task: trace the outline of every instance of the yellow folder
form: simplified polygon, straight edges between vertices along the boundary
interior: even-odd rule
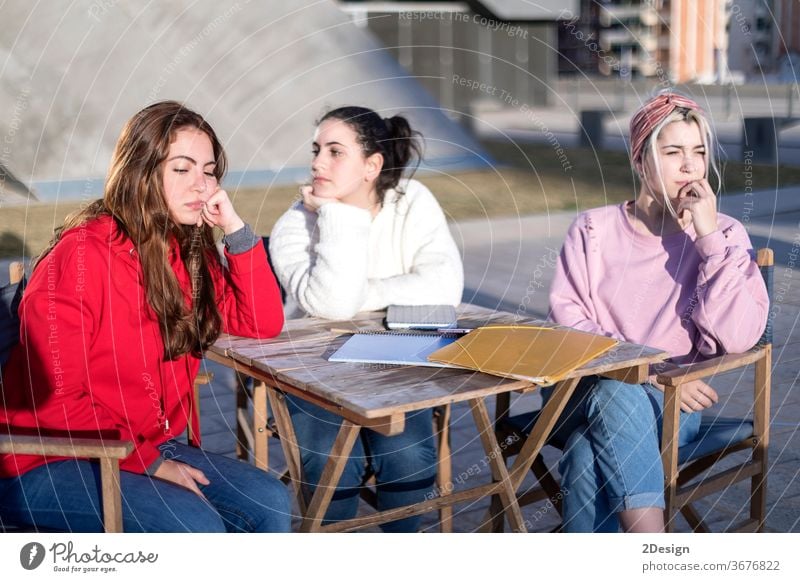
[[[615,339],[565,328],[557,329],[523,325],[485,326],[472,331],[455,342],[430,354],[427,358],[431,361],[462,368],[471,369],[495,375],[528,381],[544,386],[556,383],[571,372],[606,352],[619,342]]]

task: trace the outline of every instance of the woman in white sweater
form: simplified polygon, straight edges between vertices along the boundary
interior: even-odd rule
[[[277,221],[270,238],[270,252],[275,271],[288,296],[289,316],[304,314],[338,320],[348,319],[360,311],[385,309],[390,304],[459,304],[463,288],[463,270],[459,252],[451,236],[442,210],[429,190],[417,181],[401,179],[411,160],[420,154],[419,136],[401,115],[383,119],[372,110],[359,107],[343,107],[327,113],[318,124],[313,143],[312,184],[301,188],[302,198]],[[422,501],[431,490],[436,474],[431,410],[407,415],[405,433],[390,438],[365,429],[355,446],[325,519],[329,522],[350,518],[357,513],[358,493],[368,466],[376,473],[379,510]],[[305,474],[312,486],[317,485],[342,419],[300,399],[290,399],[290,409],[302,454]],[[383,525],[384,531],[417,531],[420,517],[410,517]]]

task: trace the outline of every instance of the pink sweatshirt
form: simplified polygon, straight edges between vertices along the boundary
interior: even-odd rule
[[[677,364],[704,359],[720,354],[746,351],[758,341],[765,327],[768,308],[768,296],[763,279],[753,258],[752,247],[744,227],[733,218],[718,213],[718,230],[698,240],[692,225],[685,231],[662,237],[635,232],[625,209],[625,204],[594,209],[580,214],[570,227],[561,252],[550,294],[552,318],[560,324],[666,350]]]

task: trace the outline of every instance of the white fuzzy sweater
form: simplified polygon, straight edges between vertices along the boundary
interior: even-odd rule
[[[358,312],[384,309],[389,305],[460,304],[463,287],[463,268],[460,255],[447,225],[443,211],[430,191],[419,182],[410,179],[399,186],[406,194],[399,195],[395,190],[387,191],[382,209],[373,219],[368,211],[347,204],[335,203],[324,205],[316,212],[309,211],[298,201],[277,222],[271,234],[270,253],[277,277],[287,293],[287,317],[297,317],[304,313],[334,320],[349,319]]]

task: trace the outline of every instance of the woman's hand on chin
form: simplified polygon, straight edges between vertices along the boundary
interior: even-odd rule
[[[717,213],[716,208],[717,198],[706,178],[685,184],[679,191],[679,201],[677,209],[677,215],[682,216],[684,211],[689,212],[698,238],[711,234],[717,230]]]
[[[222,229],[225,235],[229,235],[244,227],[244,222],[235,211],[226,191],[219,188],[208,200],[202,210],[196,226],[202,226],[203,222],[213,227],[218,227]]]
[[[313,195],[313,186],[309,185],[304,185],[300,187],[300,191],[305,208],[312,212],[317,212],[323,205],[334,203],[340,203],[336,198],[327,198]]]

